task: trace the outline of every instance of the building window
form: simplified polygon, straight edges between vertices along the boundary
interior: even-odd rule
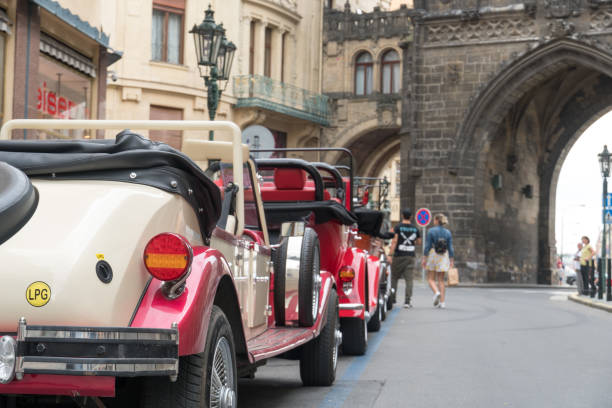
[[[325,4],[327,8],[332,9],[333,7],[333,2],[334,4],[333,0],[326,0]]]
[[[382,60],[382,72],[381,81],[382,79],[381,89],[384,94],[398,93],[400,88],[400,63],[399,54],[394,50],[390,50],[383,55]]]
[[[183,43],[184,21],[185,0],[153,0],[153,7],[152,30],[152,60],[157,61],[161,61],[176,64],[181,64],[183,59]]]
[[[357,57],[355,65],[355,95],[369,95],[372,93],[373,73],[373,63],[372,56],[367,52],[363,52]]]
[[[254,70],[255,50],[255,40],[256,26],[256,22],[251,20],[250,25],[250,37],[249,42],[250,40],[249,51],[249,74],[252,75],[254,74]]]
[[[271,44],[272,28],[266,27],[265,31],[264,64],[264,76],[271,77]]]
[[[149,130],[149,139],[155,141],[163,142],[178,150],[182,149],[182,131],[176,130]],[[183,120],[183,111],[180,109],[150,105],[150,120]]]
[[[41,119],[89,119],[91,114],[90,102],[91,98],[92,78],[85,75],[45,55],[40,55],[38,65],[38,82],[36,107],[38,112],[37,117]],[[40,132],[36,137],[42,139],[63,139],[92,137],[85,130],[57,130]]]

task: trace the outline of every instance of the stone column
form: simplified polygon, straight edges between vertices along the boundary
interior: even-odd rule
[[[271,47],[271,77],[275,80],[281,81],[281,74],[283,67],[283,56],[282,41],[283,31],[276,28],[272,30]]]
[[[267,22],[257,21],[255,29],[254,58],[254,74],[259,75],[264,75],[265,56],[265,31],[267,26]]]

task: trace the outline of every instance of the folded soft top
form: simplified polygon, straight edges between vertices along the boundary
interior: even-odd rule
[[[0,140],[0,160],[18,168],[32,178],[75,179],[120,181],[147,185],[183,196],[193,207],[198,217],[203,234],[209,237],[221,212],[220,190],[189,157],[165,144],[151,141],[127,130],[117,134],[116,139],[80,140],[55,140],[43,141],[21,140]]]

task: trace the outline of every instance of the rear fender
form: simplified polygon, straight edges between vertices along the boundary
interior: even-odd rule
[[[374,313],[378,305],[378,294],[380,285],[381,269],[381,264],[379,258],[372,256],[368,256],[367,259],[368,289],[369,287],[368,294],[369,300],[368,298],[369,309],[370,313]]]
[[[351,266],[355,272],[355,276],[353,280],[353,288],[348,294],[343,291],[342,284],[339,279],[339,269],[336,274],[338,278],[338,288],[339,300],[341,305],[340,318],[351,317],[365,318],[365,313],[364,306],[358,309],[354,308],[347,309],[343,309],[342,304],[363,305],[368,304],[365,300],[366,294],[366,260],[366,252],[357,248],[349,248],[344,254],[340,268],[344,266]]]
[[[236,302],[233,307],[238,307],[236,294],[228,265],[220,252],[214,249],[203,247],[195,247],[191,273],[186,282],[186,286],[182,295],[173,300],[167,299],[160,289],[163,282],[153,278],[135,314],[131,327],[156,328],[170,328],[173,323],[177,323],[179,332],[179,355],[188,355],[200,353],[204,351],[208,326],[213,305],[216,299],[218,289],[233,295],[232,299]],[[232,327],[234,331],[237,351],[245,348],[243,327],[240,319],[232,321]],[[224,311],[231,320],[232,311],[228,309]],[[219,306],[227,309],[230,302]]]

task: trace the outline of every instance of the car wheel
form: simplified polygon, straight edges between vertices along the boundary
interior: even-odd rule
[[[164,378],[149,378],[145,380],[141,403],[141,407],[168,407],[172,406],[185,407],[226,407],[233,408],[237,407],[237,377],[235,347],[231,327],[227,318],[219,307],[213,305],[204,353],[181,357],[179,363],[179,373],[176,383]]]
[[[342,341],[342,350],[344,354],[351,355],[361,355],[365,354],[367,347],[368,333],[366,319],[356,318],[345,318],[341,319]]]
[[[300,360],[300,374],[303,384],[307,386],[331,386],[335,380],[339,349],[342,339],[342,335],[340,331],[338,301],[337,293],[332,292],[329,301],[330,303],[327,312],[327,323],[317,338],[304,345],[301,351]]]
[[[274,309],[276,326],[285,326],[285,298],[286,264],[288,241],[287,239],[283,239],[279,247],[275,249],[272,256],[274,271]]]
[[[381,327],[382,315],[382,306],[380,300],[380,293],[379,295],[377,305],[377,307],[374,313],[374,314],[368,322],[367,329],[368,327],[368,331],[377,332],[379,331]]]
[[[317,317],[319,305],[319,300],[321,283],[320,270],[320,249],[318,236],[312,228],[306,228],[302,243],[301,252],[298,291],[299,317],[298,317],[300,326],[309,327],[313,325]]]
[[[379,302],[379,307],[381,310],[381,321],[385,321],[387,316],[388,308],[388,302],[385,300],[384,295],[381,295]],[[380,291],[379,289],[379,293],[386,293],[386,291]]]

